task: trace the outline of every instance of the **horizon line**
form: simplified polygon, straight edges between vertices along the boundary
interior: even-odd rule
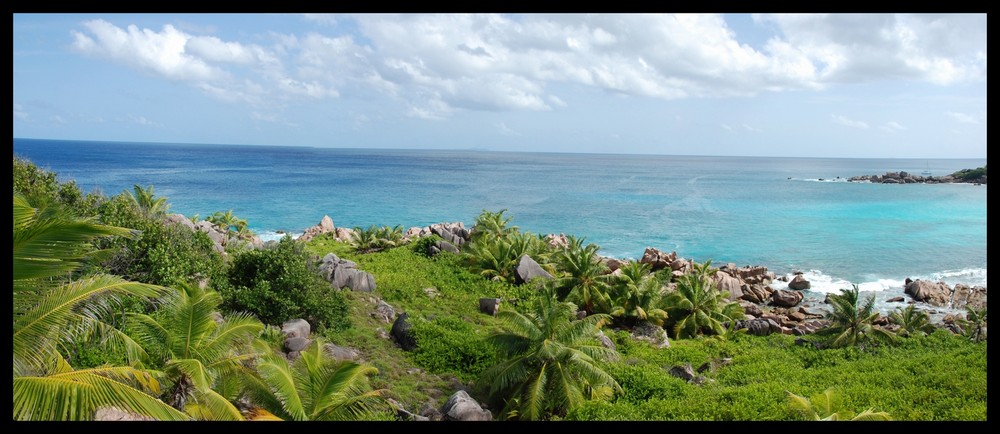
[[[13,137],[13,140],[26,140],[68,142],[80,142],[132,144],[167,145],[197,145],[220,146],[278,147],[285,148],[318,149],[359,150],[408,151],[466,151],[501,153],[544,154],[588,155],[661,156],[694,157],[769,158],[808,159],[812,158],[825,159],[869,159],[944,160],[987,160],[987,156],[977,157],[850,157],[749,155],[677,154],[638,152],[588,152],[513,150],[494,149],[482,147],[450,148],[413,148],[319,146],[288,144],[260,144],[236,143],[173,142],[120,140],[72,139],[60,139],[29,137]]]

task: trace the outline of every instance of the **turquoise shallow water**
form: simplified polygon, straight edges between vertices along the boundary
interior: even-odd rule
[[[154,185],[157,196],[167,197],[172,212],[204,216],[231,209],[265,239],[278,237],[278,231],[298,233],[329,215],[337,226],[400,225],[405,228],[460,220],[470,226],[481,211],[506,209],[515,226],[532,233],[570,233],[600,246],[602,255],[638,259],[648,245],[700,261],[711,259],[714,264],[763,265],[780,275],[802,270],[813,283],[812,293],[835,292],[856,282],[865,291],[901,293],[905,277],[943,280],[951,284],[986,285],[986,185],[890,185],[844,182],[847,177],[892,171],[931,172],[936,176],[985,165],[986,160],[858,159],[733,157],[529,153],[420,150],[378,150],[261,146],[126,143],[14,139],[13,152],[58,173],[62,181],[73,179],[85,192],[97,189],[109,195],[140,185]]]

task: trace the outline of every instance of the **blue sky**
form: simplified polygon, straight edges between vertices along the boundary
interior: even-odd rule
[[[257,14],[13,14],[13,134],[15,138],[276,145],[359,148],[410,148],[699,155],[888,158],[986,158],[986,14],[534,14]]]

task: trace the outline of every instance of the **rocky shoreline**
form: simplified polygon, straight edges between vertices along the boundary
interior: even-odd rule
[[[755,334],[763,335],[774,333],[801,335],[809,334],[826,325],[825,314],[829,309],[826,305],[827,301],[805,297],[811,283],[799,272],[792,277],[777,276],[765,266],[742,266],[730,263],[721,265],[713,278],[717,287],[727,292],[730,299],[739,302],[746,312],[746,318],[737,326]],[[937,326],[954,329],[956,319],[965,317],[959,313],[968,307],[981,310],[987,306],[987,287],[958,284],[951,286],[942,281],[936,282],[906,278],[904,292],[879,294],[881,302],[901,305],[914,303],[930,314]],[[443,239],[431,248],[431,255],[442,251],[459,252],[461,246],[470,240],[471,231],[461,222],[445,222],[422,227],[411,227],[403,234],[406,241],[434,234]],[[695,264],[694,260],[681,257],[675,252],[665,252],[653,247],[647,247],[638,262],[649,264],[653,272],[668,269],[675,277],[684,275],[692,270]],[[336,227],[329,216],[324,216],[320,223],[305,230],[298,239],[306,241],[316,236],[329,233],[332,238],[342,242],[350,242],[354,229]],[[552,278],[530,256],[524,255],[515,271],[516,279],[520,284],[539,277]],[[602,257],[611,274],[620,273],[618,269],[629,261],[618,258]],[[545,238],[552,248],[569,244],[565,234],[548,234]],[[891,328],[886,312],[882,313],[878,324]],[[779,281],[787,283],[787,289],[772,289],[771,284]],[[324,258],[325,263],[337,258]]]
[[[780,333],[805,337],[828,326],[826,300],[812,300],[805,296],[811,285],[802,273],[778,277],[765,266],[738,266],[730,263],[719,266],[713,277],[715,285],[744,308],[744,318],[735,322],[734,328],[758,336]],[[883,302],[915,305],[932,314],[938,309],[986,308],[986,287],[957,284],[952,288],[945,283],[906,279],[904,294],[883,294]],[[393,402],[399,420],[493,420],[492,413],[467,394],[463,386],[456,391],[441,408],[425,408],[418,414],[406,410],[402,404]],[[321,261],[319,272],[333,287],[371,294],[376,288],[376,276],[357,268],[355,263],[328,253]],[[412,351],[416,346],[408,316],[377,297],[368,297],[369,315],[392,327],[387,334],[381,327],[378,332],[382,338],[394,341],[405,351]],[[404,242],[432,235],[442,238],[427,251],[432,255],[445,251],[460,253],[460,247],[471,240],[471,230],[461,222],[445,222],[422,227],[413,227],[404,232]],[[250,249],[262,248],[277,241],[262,242],[257,236],[239,237],[205,221],[194,222],[180,214],[166,215],[166,221],[208,234],[215,244],[214,249],[224,254],[227,247],[238,246]],[[674,251],[668,253],[648,246],[638,262],[648,264],[653,271],[669,271],[675,278],[691,272],[697,264],[694,260],[681,257]],[[309,322],[293,317],[281,325],[280,330],[284,336],[283,353],[292,360],[312,341]],[[336,227],[330,216],[324,216],[319,224],[305,229],[299,239],[305,241],[323,235],[341,242],[351,242],[355,229]],[[661,348],[671,347],[664,328],[647,323],[630,329],[631,337]],[[728,358],[704,363],[697,371],[689,364],[673,366],[669,371],[671,375],[695,384],[706,381],[701,372],[730,363]],[[516,285],[539,278],[553,279],[530,255],[523,255],[515,269]],[[966,315],[956,312],[933,318],[932,325],[957,333],[962,333],[959,323]],[[323,350],[338,360],[360,360],[359,350],[327,343]],[[515,301],[496,298],[480,298],[478,309],[483,313],[495,316],[501,304]],[[611,274],[620,273],[627,260],[601,256]],[[543,237],[551,247],[568,246],[569,238],[563,234],[550,234]],[[899,327],[890,322],[887,314],[881,314],[874,323],[891,331]],[[820,342],[798,337],[794,344],[822,347]],[[613,341],[601,333],[602,346],[614,348]],[[777,281],[787,283],[787,289],[775,289],[770,286]],[[663,290],[671,290],[677,284],[669,283]],[[111,419],[124,420],[117,416],[103,416]],[[431,299],[438,295],[429,291]]]
[[[903,171],[898,172],[887,172],[882,175],[868,175],[854,176],[847,179],[848,182],[863,182],[889,184],[910,184],[917,183],[932,184],[955,183],[967,183],[977,185],[984,185],[988,182],[985,174],[970,180],[958,178],[952,175],[942,176],[938,177],[926,175],[919,175],[910,173]]]

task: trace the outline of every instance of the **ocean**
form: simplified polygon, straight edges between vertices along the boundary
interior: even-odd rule
[[[481,211],[505,211],[514,226],[534,234],[571,234],[598,245],[602,256],[639,259],[647,246],[677,252],[678,256],[712,264],[763,265],[780,276],[801,272],[813,283],[809,292],[818,297],[857,284],[865,292],[901,296],[905,278],[986,286],[986,186],[966,184],[880,184],[845,182],[850,176],[882,174],[888,171],[931,172],[935,177],[985,165],[986,159],[860,159],[534,153],[469,150],[362,149],[202,144],[175,144],[13,139],[13,152],[57,174],[61,181],[74,180],[84,192],[98,191],[110,196],[139,185],[154,187],[156,197],[167,197],[171,212],[204,217],[230,209],[264,240],[280,238],[284,232],[297,236],[329,214],[337,227],[380,225],[409,227],[460,221],[470,228]]]

